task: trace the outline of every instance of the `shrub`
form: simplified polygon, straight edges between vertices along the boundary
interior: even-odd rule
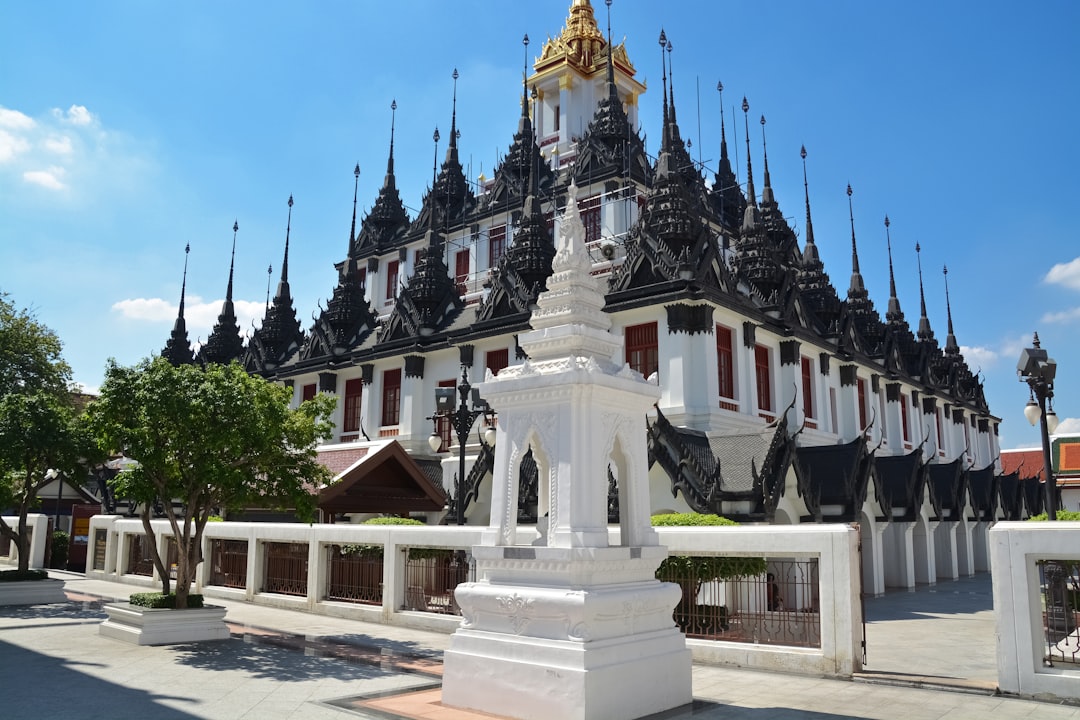
[[[683,556],[670,556],[660,564],[656,574],[658,578],[671,577],[696,578],[698,584],[713,580],[723,580],[757,576],[766,572],[767,564],[765,558],[757,557]],[[652,526],[737,526],[738,523],[727,518],[711,514],[687,513],[656,514],[652,518]]]
[[[370,558],[383,558],[383,547],[379,545],[351,544],[341,546],[341,554],[346,555],[357,555]],[[363,522],[364,525],[400,526],[423,526],[427,523],[413,518],[390,516],[371,518]],[[448,557],[455,551],[451,549],[431,548],[409,548],[409,559],[418,559]]]
[[[407,518],[392,516],[382,517],[371,518],[362,523],[366,525],[402,525],[419,526],[426,525],[422,521],[412,518]]]
[[[57,569],[66,569],[68,559],[70,538],[69,534],[65,531],[61,530],[56,530],[52,533],[51,542],[51,554],[50,567]]]
[[[1080,511],[1058,510],[1056,515],[1058,521],[1080,521]],[[1048,517],[1047,513],[1044,512],[1028,518],[1028,521],[1047,521]]]
[[[149,592],[147,593],[135,593],[129,596],[129,603],[134,606],[143,607],[153,609],[175,609],[176,595],[175,593],[164,594],[159,592]],[[187,609],[203,607],[203,596],[200,594],[189,594],[187,597]]]
[[[25,571],[13,570],[0,571],[0,582],[36,581],[49,579],[46,571],[37,569],[30,569]]]

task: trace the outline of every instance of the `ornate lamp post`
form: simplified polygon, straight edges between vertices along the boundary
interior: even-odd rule
[[[432,419],[449,418],[457,440],[459,453],[459,467],[454,489],[454,508],[456,524],[464,525],[465,442],[476,419],[482,415],[491,418],[494,414],[489,405],[479,397],[479,392],[470,385],[468,378],[468,368],[471,362],[465,362],[463,356],[461,380],[456,389],[460,397],[459,405],[454,409],[454,388],[436,388],[436,412]],[[436,430],[429,438],[429,445],[433,452],[438,452],[442,445],[442,437]],[[483,434],[483,441],[490,446],[494,446],[496,433],[494,427],[488,427]]]
[[[1040,424],[1044,466],[1047,515],[1049,520],[1056,520],[1058,503],[1056,480],[1053,476],[1049,435],[1057,429],[1058,419],[1052,403],[1056,363],[1041,346],[1037,332],[1035,332],[1032,347],[1022,351],[1017,367],[1020,380],[1029,384],[1030,399],[1024,410],[1025,416],[1032,425]]]

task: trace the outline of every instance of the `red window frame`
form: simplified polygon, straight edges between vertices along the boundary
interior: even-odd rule
[[[720,399],[720,406],[730,410],[739,410],[735,404],[734,365],[734,334],[731,329],[720,325],[715,325],[716,339],[718,382],[718,392]]]
[[[361,403],[363,390],[363,383],[361,378],[355,378],[346,381],[345,386],[344,403],[343,432],[358,432],[360,428]]]
[[[442,441],[441,445],[438,452],[448,452],[452,442],[452,418],[447,415],[442,415],[437,418],[436,423],[436,432]],[[452,379],[438,381],[438,388],[456,388],[456,381]]]
[[[307,384],[302,387],[302,395],[301,400],[304,402],[315,399],[317,391],[317,386],[314,382],[310,384]]]
[[[902,436],[904,443],[910,443],[909,414],[908,408],[909,396],[901,392],[900,397],[901,416],[902,430]]]
[[[506,246],[507,228],[505,224],[504,225],[492,226],[489,231],[488,235],[489,267],[495,267],[500,259],[506,252]]]
[[[509,366],[509,350],[505,349],[488,351],[485,355],[485,365],[486,369],[491,371],[493,375],[497,375],[499,371]]]
[[[396,297],[396,289],[398,284],[399,270],[399,261],[395,260],[387,263],[385,300],[394,300]]]
[[[602,199],[600,195],[596,195],[579,202],[579,210],[581,219],[585,227],[585,242],[588,243],[601,240],[601,211]]]
[[[813,371],[812,361],[807,356],[801,356],[801,363],[802,385],[802,399],[804,418],[815,418],[814,414]]]
[[[866,428],[868,411],[867,401],[867,387],[866,380],[859,378],[857,381],[858,407],[860,427],[859,428],[860,432]]]
[[[401,374],[401,368],[397,368],[384,371],[383,376],[381,426],[393,426],[399,424],[400,420]]]
[[[757,406],[760,411],[773,412],[771,389],[771,360],[769,348],[759,345],[755,345],[755,375],[757,390]]]
[[[455,281],[457,285],[457,290],[459,295],[465,295],[467,288],[466,284],[469,278],[470,254],[469,248],[464,248],[456,253],[455,258]]]
[[[362,293],[366,292],[367,272],[367,268],[361,268],[356,271],[357,284]]]
[[[625,360],[632,369],[642,374],[646,378],[650,377],[654,372],[658,372],[658,322],[652,322],[626,327],[625,332]]]

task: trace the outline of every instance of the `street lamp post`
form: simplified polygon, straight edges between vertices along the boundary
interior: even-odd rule
[[[1053,409],[1054,381],[1056,373],[1056,363],[1041,346],[1037,331],[1033,340],[1033,347],[1023,350],[1017,366],[1017,370],[1020,380],[1028,384],[1030,391],[1030,398],[1024,410],[1025,416],[1032,425],[1040,424],[1045,480],[1046,507],[1048,520],[1056,520],[1058,504],[1056,480],[1053,476],[1049,435],[1057,429],[1058,419]]]
[[[459,467],[454,489],[454,508],[456,524],[464,525],[465,444],[471,429],[477,418],[482,415],[489,416],[494,415],[489,405],[479,397],[479,393],[470,384],[468,378],[468,364],[463,362],[461,380],[456,389],[460,397],[459,405],[454,409],[454,388],[436,388],[436,412],[432,419],[449,418],[458,443],[459,457]],[[429,445],[434,453],[442,446],[442,438],[436,430],[429,438]],[[492,446],[495,440],[495,429],[489,426],[484,434],[483,441]],[[471,399],[472,406],[468,405]]]

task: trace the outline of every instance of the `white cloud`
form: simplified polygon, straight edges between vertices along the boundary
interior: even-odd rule
[[[980,346],[961,346],[960,351],[970,368],[986,370],[992,368],[1000,356],[998,352],[992,349]]]
[[[27,171],[23,173],[23,181],[33,184],[52,190],[61,190],[65,188],[64,183],[60,180],[66,173],[65,169],[61,167],[53,166],[46,170]]]
[[[1076,321],[1080,321],[1080,306],[1069,310],[1053,313],[1045,313],[1040,320],[1044,323],[1059,323],[1063,324]]]
[[[24,130],[33,128],[36,124],[34,120],[20,111],[8,109],[0,105],[0,127],[3,127],[18,130]]]
[[[166,324],[171,324],[176,318],[178,311],[178,304],[159,298],[134,298],[119,301],[113,304],[111,310],[120,313],[125,319]],[[217,321],[224,299],[218,299],[204,302],[200,296],[188,295],[185,301],[185,319],[189,335],[193,342],[207,338]],[[258,326],[265,311],[264,301],[234,300],[234,309],[242,337],[249,335],[253,322]]]
[[[1080,434],[1080,418],[1075,417],[1061,419],[1055,433],[1056,435],[1073,434]]]
[[[66,112],[56,108],[52,109],[52,114],[59,119],[71,125],[82,126],[91,125],[94,121],[94,117],[85,106],[72,104]]]
[[[1075,290],[1080,290],[1080,256],[1067,263],[1061,263],[1055,264],[1045,276],[1044,281],[1048,283],[1059,284]]]
[[[71,155],[73,151],[73,143],[69,136],[64,135],[46,138],[43,143],[44,148],[51,152],[62,155]]]
[[[124,317],[128,319],[156,322],[171,320],[175,318],[177,313],[177,306],[159,298],[136,298],[122,300],[113,304],[111,309],[118,312]]]
[[[4,130],[0,129],[0,163],[4,163],[13,160],[15,156],[30,149],[30,144],[25,138],[14,135]]]

